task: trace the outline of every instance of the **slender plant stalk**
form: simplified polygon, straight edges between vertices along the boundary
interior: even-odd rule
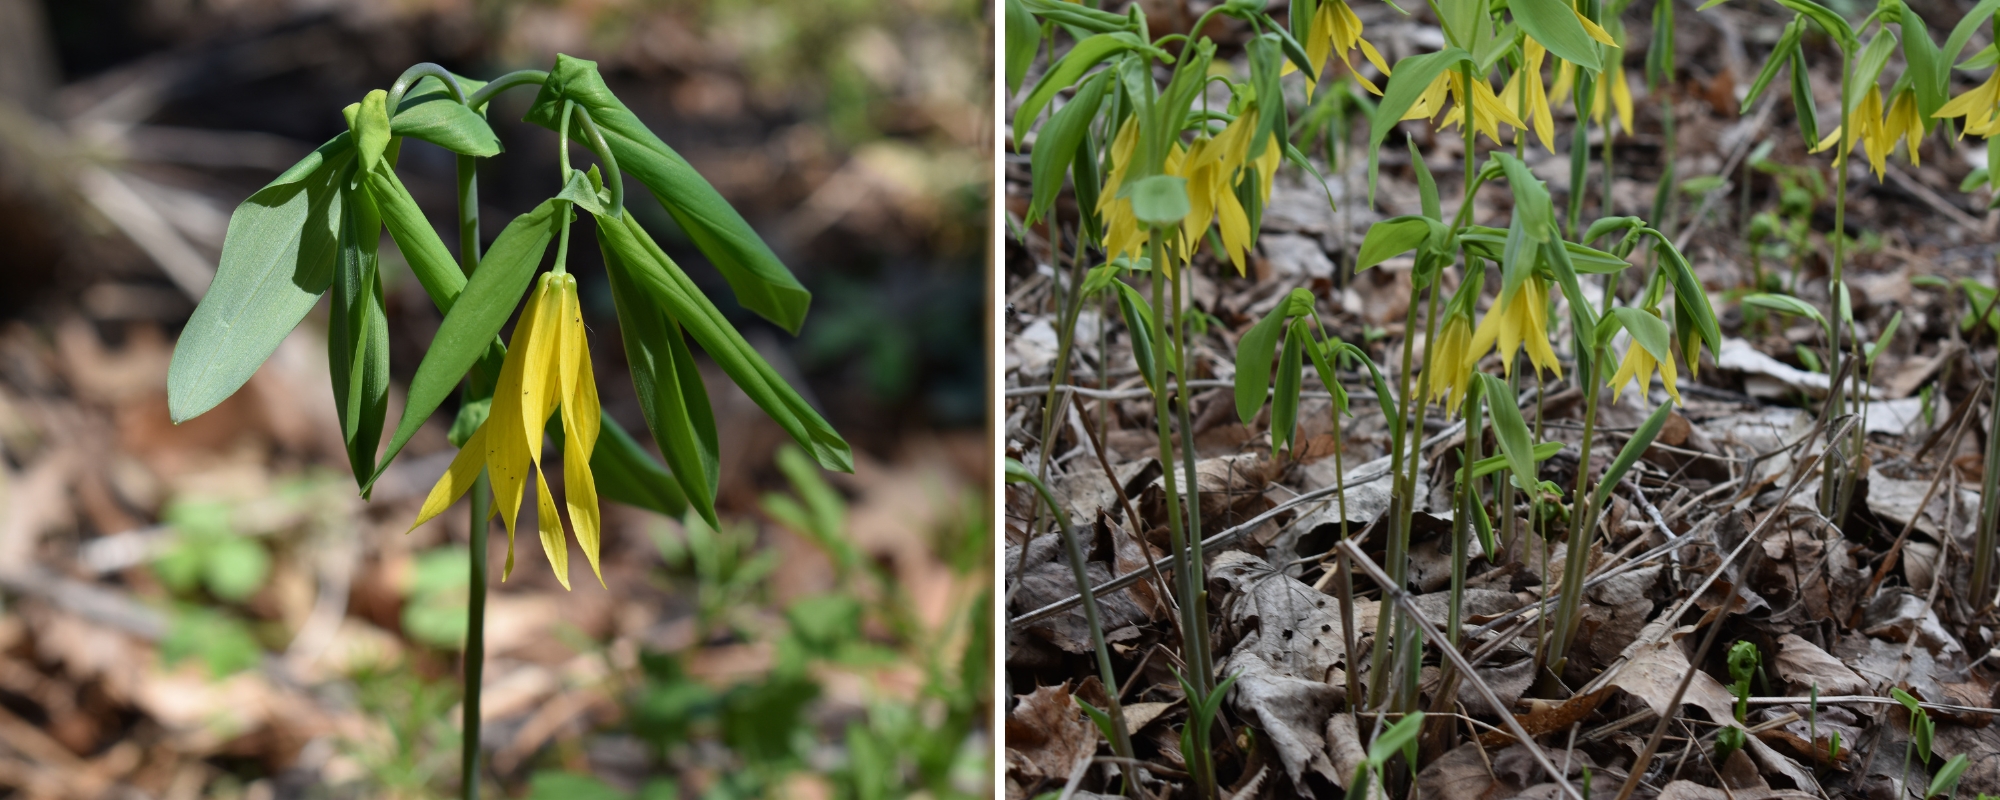
[[[1172,333],[1177,345],[1170,355],[1177,387],[1174,403],[1182,441],[1181,454],[1189,489],[1184,497],[1190,556],[1188,565],[1193,615],[1196,621],[1197,647],[1200,676],[1195,683],[1205,695],[1214,690],[1207,616],[1199,484],[1197,475],[1193,426],[1187,401],[1189,394],[1185,373],[1186,336],[1181,323],[1182,283],[1186,278],[1187,268],[1176,272],[1172,286],[1173,315]]]
[[[1407,523],[1401,514],[1397,502],[1403,493],[1403,468],[1409,436],[1408,431],[1392,437],[1391,449],[1391,473],[1395,491],[1389,511],[1391,528],[1385,562],[1393,579],[1395,569],[1407,562]],[[1398,419],[1405,422],[1409,420],[1410,386],[1417,314],[1420,296],[1413,269],[1411,291],[1406,311],[1398,393]],[[1380,704],[1387,686],[1385,677],[1390,648],[1378,642],[1371,655],[1370,684],[1367,705],[1374,707]],[[1382,603],[1378,618],[1378,632],[1391,630],[1395,616],[1392,604]]]
[[[487,598],[487,540],[492,489],[487,474],[482,470],[471,491],[471,504],[468,533],[468,560],[469,590],[467,610],[467,640],[464,655],[464,692],[462,725],[461,796],[466,800],[479,798],[479,770],[481,731],[481,700],[483,677],[485,603]],[[460,267],[469,278],[476,270],[480,260],[480,248],[477,176],[477,157],[459,154],[456,160]]]
[[[1547,663],[1560,672],[1576,629],[1585,573],[1588,568],[1588,556],[1594,532],[1596,511],[1590,490],[1590,457],[1599,404],[1597,369],[1606,356],[1605,348],[1593,346],[1589,365],[1578,365],[1578,377],[1586,402],[1569,537],[1565,562],[1565,571],[1561,584],[1551,647],[1545,655]]]
[[[1844,278],[1845,234],[1845,206],[1847,195],[1847,159],[1853,143],[1848,97],[1852,56],[1842,47],[1841,52],[1842,65],[1839,94],[1840,114],[1840,131],[1834,169],[1836,204],[1832,240],[1832,261],[1829,288],[1829,348],[1828,373],[1843,384],[1841,336],[1844,321],[1840,318],[1838,297]],[[1835,442],[1836,455],[1823,467],[1820,503],[1821,513],[1838,525],[1843,521],[1846,508],[1845,487],[1851,487],[1852,479],[1849,458],[1859,453],[1858,447],[1851,452],[1839,452],[1842,448]],[[1845,414],[1845,389],[1840,385],[1830,386],[1831,419]],[[1859,383],[1858,372],[1852,379]]]
[[[1162,322],[1164,311],[1164,255],[1159,232],[1154,230],[1148,244],[1153,266],[1151,275],[1154,322],[1152,334],[1155,347],[1155,374],[1151,376],[1154,387],[1155,418],[1160,460],[1166,468],[1165,490],[1170,546],[1173,550],[1173,571],[1182,610],[1180,617],[1183,661],[1193,667],[1200,655],[1196,648],[1202,637],[1196,634],[1193,608],[1194,594],[1189,581],[1188,552],[1179,499],[1180,484],[1172,458],[1173,448],[1163,375],[1159,373],[1168,357],[1167,336]]]

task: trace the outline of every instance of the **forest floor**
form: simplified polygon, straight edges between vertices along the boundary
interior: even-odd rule
[[[1493,799],[1561,796],[1530,752],[1542,749],[1588,797],[1614,797],[1662,715],[1672,721],[1637,793],[1643,798],[1918,797],[1951,756],[1969,756],[1958,794],[2000,791],[1999,669],[1991,599],[1965,597],[1990,429],[1996,329],[1967,323],[1969,298],[1991,297],[2000,220],[1985,189],[1959,191],[1985,150],[1928,138],[1918,167],[1896,155],[1879,181],[1858,152],[1849,165],[1847,280],[1864,342],[1902,318],[1869,374],[1864,470],[1841,525],[1819,514],[1817,459],[1832,420],[1821,419],[1828,380],[1813,361],[1826,342],[1813,321],[1742,308],[1737,299],[1757,285],[1827,308],[1833,203],[1830,154],[1807,155],[1782,80],[1743,115],[1736,106],[1786,19],[1775,4],[1738,3],[1678,14],[1679,76],[1648,93],[1638,77],[1649,35],[1641,8],[1626,17],[1638,132],[1618,134],[1607,205],[1595,128],[1583,216],[1656,215],[1655,195],[1672,160],[1661,227],[1680,243],[1718,314],[1726,342],[1678,385],[1683,403],[1614,495],[1593,541],[1579,633],[1560,675],[1539,668],[1539,611],[1560,579],[1568,534],[1558,526],[1470,554],[1463,614],[1475,671],[1500,705],[1460,682],[1444,686],[1435,647],[1423,659],[1419,705],[1452,717],[1393,790],[1410,796]],[[1355,115],[1331,159],[1323,142],[1302,143],[1326,182],[1289,166],[1280,173],[1245,276],[1204,248],[1189,270],[1186,355],[1216,675],[1241,674],[1221,710],[1213,752],[1223,797],[1340,796],[1381,722],[1348,689],[1378,680],[1368,668],[1384,591],[1357,567],[1352,617],[1338,611],[1334,546],[1346,533],[1376,562],[1384,558],[1391,436],[1362,373],[1342,376],[1357,399],[1335,436],[1327,393],[1308,369],[1295,446],[1273,453],[1268,410],[1242,425],[1231,389],[1238,338],[1294,289],[1307,289],[1330,332],[1365,349],[1393,382],[1401,367],[1413,261],[1405,256],[1355,275],[1355,251],[1372,222],[1421,210],[1409,153],[1392,134],[1369,202],[1365,117]],[[1190,715],[1176,671],[1185,668],[1174,613],[1149,570],[1170,566],[1155,410],[1116,303],[1085,302],[1052,425],[1045,415],[1059,347],[1057,302],[1092,263],[1070,264],[1075,200],[1063,194],[1055,228],[1021,226],[1030,194],[1029,146],[1007,155],[1005,454],[1045,474],[1083,538],[1092,581],[1137,574],[1140,581],[1098,596],[1133,745],[1163,797],[1188,788],[1180,732]],[[1016,484],[1005,499],[1007,796],[1116,791],[1116,764],[1079,768],[1108,748],[1073,700],[1106,703],[1067,557],[1031,492]],[[1452,512],[1465,429],[1433,407],[1424,421],[1407,587],[1432,624],[1444,625],[1451,568]],[[1549,379],[1524,408],[1540,439],[1564,443],[1539,477],[1575,486],[1584,409],[1574,382]],[[1657,386],[1604,401],[1589,465],[1596,476],[1667,393]],[[1748,641],[1760,652],[1744,748],[1713,762],[1715,731],[1735,715],[1726,650]],[[1436,49],[1434,21],[1353,3],[1388,60]],[[1437,178],[1449,215],[1460,198],[1461,135],[1404,122]],[[1913,722],[1890,689],[1919,698],[1936,727],[1929,760],[1905,758]],[[1569,156],[1530,146],[1524,158],[1564,207],[1569,194]],[[1513,201],[1506,187],[1481,190],[1474,221],[1505,228]],[[1819,109],[1835,109],[1836,55],[1816,54]],[[1922,13],[1945,30],[1970,8],[1929,3]],[[1210,30],[1244,75],[1233,21]],[[1537,741],[1522,745],[1501,727],[1512,714]],[[1619,296],[1639,292],[1645,269],[1631,269]],[[1568,332],[1550,326],[1569,376]],[[1760,213],[1777,233],[1752,241]],[[1328,492],[1345,470],[1346,505]]]

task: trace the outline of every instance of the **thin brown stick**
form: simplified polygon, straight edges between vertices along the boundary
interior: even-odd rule
[[[1383,589],[1385,599],[1392,600],[1415,622],[1419,632],[1442,652],[1493,708],[1503,709],[1502,717],[1510,732],[1527,748],[1538,764],[1572,800],[1584,799],[1512,714],[1504,713],[1505,705],[1486,681],[1474,671],[1464,657],[1422,612],[1407,592],[1401,586],[1396,586],[1386,572],[1351,541],[1344,541],[1339,544],[1353,564],[1357,565]]]

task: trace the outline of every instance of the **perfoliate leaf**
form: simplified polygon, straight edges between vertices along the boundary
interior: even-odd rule
[[[410,87],[390,121],[390,132],[396,136],[405,136],[429,142],[456,153],[489,158],[503,151],[502,144],[481,113],[469,109],[452,97],[448,88],[435,76],[425,76]],[[460,76],[456,78],[462,90],[469,95],[484,86],[484,82]]]
[[[183,331],[173,353],[167,381],[170,416],[178,424],[213,408],[241,387],[326,291],[332,278],[340,216],[338,176],[353,157],[352,135],[344,132],[323,145],[238,206],[231,216],[216,275]]]
[[[682,329],[634,285],[618,251],[607,244],[605,229],[616,221],[599,223],[598,238],[606,263],[626,356],[642,412],[682,494],[711,525],[717,524],[714,502],[719,480],[719,448],[713,417],[704,387],[684,341]]]
[[[1670,334],[1665,322],[1655,315],[1643,310],[1621,306],[1612,308],[1612,313],[1637,344],[1642,347],[1657,360],[1665,361],[1672,357]]]

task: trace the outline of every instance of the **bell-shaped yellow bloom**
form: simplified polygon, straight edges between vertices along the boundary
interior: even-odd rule
[[[1880,144],[1871,144],[1869,151],[1870,158],[1879,180],[1883,172],[1883,161],[1892,150],[1899,138],[1906,143],[1906,154],[1912,166],[1920,166],[1920,142],[1924,134],[1924,125],[1913,90],[1907,88],[1898,93],[1885,115]]]
[[[1538,370],[1547,369],[1560,378],[1563,372],[1550,343],[1548,327],[1548,290],[1544,279],[1538,275],[1530,275],[1507,302],[1498,302],[1485,314],[1474,333],[1465,359],[1469,368],[1498,343],[1504,371],[1509,372],[1516,353],[1524,344],[1531,362]]]
[[[497,384],[488,418],[463,445],[444,476],[433,486],[412,528],[440,514],[469,489],[483,467],[490,477],[494,498],[492,513],[500,516],[508,531],[508,551],[502,580],[511,573],[516,519],[531,477],[536,487],[539,536],[557,578],[568,589],[568,553],[562,521],[540,462],[546,421],[560,409],[564,436],[563,473],[568,514],[579,543],[602,585],[603,580],[599,563],[600,519],[594,480],[589,463],[600,429],[600,409],[573,275],[548,273],[533,288],[514,330]]]
[[[1542,82],[1541,67],[1546,55],[1545,47],[1531,37],[1525,37],[1522,50],[1523,64],[1509,79],[1499,96],[1501,104],[1507,108],[1516,110],[1528,122],[1543,145],[1551,153],[1555,152],[1553,120],[1547,93]]]
[[[1274,133],[1269,137],[1263,154],[1253,161],[1249,156],[1251,141],[1258,123],[1258,109],[1253,106],[1239,115],[1214,138],[1198,138],[1182,157],[1177,149],[1168,159],[1167,172],[1185,178],[1191,211],[1182,223],[1180,251],[1188,257],[1196,250],[1211,221],[1217,221],[1223,246],[1239,275],[1246,274],[1246,255],[1254,240],[1248,214],[1236,191],[1247,168],[1255,175],[1258,194],[1268,203],[1282,145]]]
[[[1888,133],[1884,120],[1884,113],[1879,87],[1871,85],[1860,102],[1848,116],[1855,128],[1845,152],[1837,152],[1834,162],[1835,167],[1844,167],[1847,155],[1856,146],[1864,147],[1879,182],[1882,177],[1886,156],[1893,147],[1895,136]],[[1844,128],[1837,126],[1829,134],[1808,151],[1815,154],[1831,148],[1838,149]]]
[[[1322,0],[1315,13],[1305,46],[1309,62],[1315,69],[1314,79],[1306,84],[1308,101],[1324,72],[1323,68],[1330,53],[1338,56],[1349,73],[1368,91],[1378,96],[1383,93],[1378,86],[1354,68],[1350,52],[1359,46],[1365,58],[1385,76],[1392,74],[1389,65],[1374,45],[1363,38],[1363,24],[1344,0]],[[1297,67],[1288,60],[1280,74],[1291,74]]]
[[[1642,393],[1650,383],[1651,377],[1657,369],[1667,392],[1675,405],[1685,405],[1677,389],[1677,371],[1673,358],[1656,359],[1654,355],[1636,341],[1631,341],[1628,346],[1619,368],[1607,384],[1614,389],[1614,403],[1617,401],[1626,385],[1636,379],[1639,383]]]
[[[1097,203],[1097,211],[1105,226],[1105,239],[1103,243],[1107,259],[1115,259],[1124,254],[1138,259],[1144,251],[1144,233],[1135,216],[1128,198],[1119,197],[1119,192],[1129,170],[1139,136],[1139,127],[1135,119],[1127,119],[1121,126],[1111,146],[1111,167]]]
[[[1455,126],[1463,122],[1465,104],[1463,74],[1455,70],[1445,70],[1439,74],[1401,119],[1431,119],[1437,116],[1448,96],[1453,105],[1446,111],[1439,129]],[[1498,126],[1504,124],[1521,130],[1527,127],[1507,104],[1502,102],[1483,77],[1471,81],[1471,104],[1475,129],[1497,144],[1501,144]]]
[[[1986,139],[2000,132],[2000,69],[1996,69],[1985,82],[1948,102],[1932,115],[1936,118],[1965,117],[1964,126],[1960,134],[1960,138],[1969,133]]]
[[[1471,387],[1473,366],[1477,359],[1469,357],[1472,340],[1472,322],[1468,315],[1451,312],[1444,321],[1438,339],[1431,354],[1431,364],[1435,365],[1430,378],[1430,400],[1441,405],[1450,413],[1460,408]]]
[[[1601,126],[1605,123],[1607,109],[1615,110],[1619,124],[1629,133],[1633,130],[1633,100],[1622,61],[1614,54],[1609,68],[1594,85],[1593,93],[1592,122]],[[1571,99],[1577,72],[1575,65],[1569,62],[1559,62],[1557,77],[1548,94],[1559,102]]]

